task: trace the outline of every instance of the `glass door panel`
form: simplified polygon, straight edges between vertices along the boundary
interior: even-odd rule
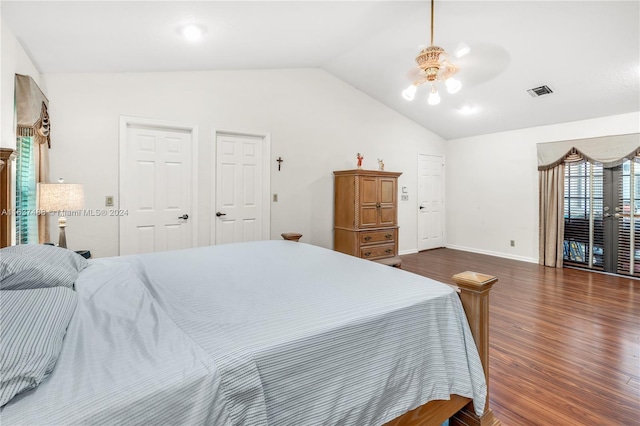
[[[626,161],[619,167],[615,169],[618,176],[617,187],[617,204],[614,209],[613,217],[615,217],[618,246],[616,272],[619,274],[640,276],[640,243],[638,239],[640,227],[640,165],[638,162]]]
[[[605,168],[597,164],[593,165],[585,162],[567,163],[565,167],[565,197],[564,214],[565,222],[564,245],[564,262],[569,266],[575,266],[620,274],[640,276],[640,218],[640,163],[626,160],[622,165],[612,168]]]

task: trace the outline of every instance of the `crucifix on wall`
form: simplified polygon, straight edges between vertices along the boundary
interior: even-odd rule
[[[276,160],[279,164],[278,165],[278,171],[282,170],[281,169],[281,164],[284,160],[280,157]]]

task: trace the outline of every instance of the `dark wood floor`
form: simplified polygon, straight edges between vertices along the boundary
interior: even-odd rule
[[[451,283],[450,276],[468,270],[497,276],[500,280],[493,288],[490,297],[490,369],[491,405],[496,416],[505,425],[640,425],[640,280],[569,269],[553,269],[529,263],[448,249],[436,249],[402,257],[402,268],[444,282]]]

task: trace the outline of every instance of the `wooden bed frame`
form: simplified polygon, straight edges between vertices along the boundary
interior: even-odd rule
[[[438,426],[450,418],[450,426],[497,426],[501,424],[494,416],[489,406],[489,293],[497,278],[492,276],[471,272],[464,272],[456,275],[452,278],[455,284],[461,300],[476,344],[478,348],[487,383],[487,397],[483,415],[479,418],[475,413],[472,400],[456,395],[451,395],[450,400],[435,400],[421,406],[395,419],[383,426]],[[0,212],[10,212],[14,204],[11,198],[12,190],[12,164],[15,157],[13,149],[0,148]],[[12,214],[3,214],[0,218],[0,247],[11,245]]]

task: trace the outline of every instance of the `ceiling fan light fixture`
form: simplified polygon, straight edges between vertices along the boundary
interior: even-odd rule
[[[462,85],[462,83],[458,80],[452,77],[449,77],[445,82],[446,88],[447,86],[447,90],[450,94],[454,94],[456,93],[461,89]]]
[[[402,94],[403,98],[408,101],[412,101],[415,97],[416,91],[417,91],[417,87],[416,86],[412,84],[403,91]]]
[[[428,98],[428,104],[431,105],[436,105],[440,103],[441,99],[437,90],[433,85],[431,91],[431,92]]]
[[[432,89],[428,101],[431,106],[440,103],[440,97],[434,84],[438,81],[444,81],[449,93],[456,93],[462,88],[461,81],[451,78],[458,70],[457,66],[449,61],[449,56],[445,50],[441,47],[434,45],[433,41],[434,25],[434,0],[431,0],[431,45],[421,50],[415,59],[419,69],[420,77],[412,84],[413,90],[406,89],[402,94],[405,99],[410,101],[414,99],[417,86],[427,83],[431,83]],[[456,50],[460,50],[460,56],[462,56],[470,51],[469,46],[462,42]]]

